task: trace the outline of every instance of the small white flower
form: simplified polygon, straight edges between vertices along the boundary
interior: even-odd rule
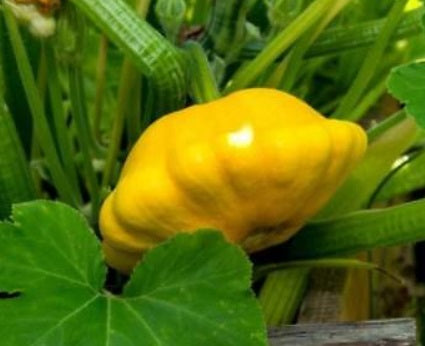
[[[29,30],[34,36],[41,37],[48,37],[54,34],[55,32],[56,26],[56,22],[54,18],[40,15],[40,16],[32,18],[29,24]]]
[[[34,36],[43,38],[48,37],[54,34],[56,26],[56,22],[54,18],[50,16],[47,16],[39,12],[39,9],[33,4],[18,4],[10,0],[5,0],[5,4],[11,9],[17,20],[24,24],[28,26],[29,30]]]

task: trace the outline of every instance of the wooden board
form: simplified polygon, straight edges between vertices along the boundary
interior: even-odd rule
[[[269,333],[269,341],[271,346],[375,346],[412,346],[416,345],[416,328],[414,319],[405,318],[401,319],[394,319],[348,323],[303,324],[286,326],[270,330]]]

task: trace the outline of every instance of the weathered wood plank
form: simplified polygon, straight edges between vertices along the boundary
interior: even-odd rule
[[[296,323],[325,323],[341,321],[341,312],[343,308],[342,303],[342,298],[345,284],[348,272],[346,268],[319,268],[312,270],[310,277],[309,288],[301,306],[298,318]]]
[[[412,346],[416,345],[416,327],[414,319],[406,318],[401,319],[394,319],[347,323],[306,324],[291,325],[269,330],[269,341],[271,346],[285,346],[289,345],[294,346]]]

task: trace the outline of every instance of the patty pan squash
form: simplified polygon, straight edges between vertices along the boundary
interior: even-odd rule
[[[239,91],[207,104],[197,105],[167,115],[154,122],[141,136],[129,154],[116,187],[103,203],[100,216],[100,225],[106,259],[109,265],[124,273],[129,273],[145,251],[177,232],[191,232],[201,228],[221,229],[228,241],[238,243],[250,253],[287,240],[326,203],[364,153],[367,143],[365,132],[355,123],[327,119],[299,99],[277,90],[257,88]]]

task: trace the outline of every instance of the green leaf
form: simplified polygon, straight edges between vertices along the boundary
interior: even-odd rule
[[[71,208],[58,203],[40,201],[20,204],[13,208],[14,224],[0,223],[0,291],[13,292],[20,292],[19,296],[13,299],[0,300],[0,334],[5,345],[68,345],[75,344],[91,335],[95,335],[92,345],[101,345],[100,340],[106,336],[95,331],[105,327],[106,303],[101,293],[105,272],[99,245],[83,218]]]
[[[266,345],[266,339],[264,327],[259,307],[250,289],[250,264],[241,249],[226,242],[220,232],[204,231],[193,234],[181,234],[148,252],[125,288],[122,296],[115,296],[103,290],[106,272],[101,253],[99,243],[81,215],[66,205],[54,202],[36,201],[15,206],[13,210],[13,223],[0,223],[0,291],[9,293],[8,299],[0,299],[0,332],[2,344],[10,346],[34,345],[118,345]]]
[[[393,94],[398,100],[406,105],[406,109],[408,114],[414,117],[418,124],[423,128],[425,128],[425,97],[424,99],[425,91],[425,62],[416,62],[397,67],[392,70],[388,82],[388,88],[391,94]]]

